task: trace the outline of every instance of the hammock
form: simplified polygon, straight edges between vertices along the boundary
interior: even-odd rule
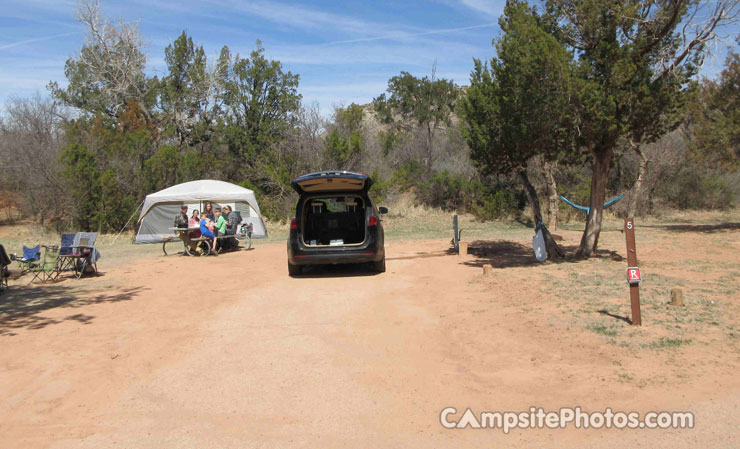
[[[588,207],[578,205],[572,202],[562,195],[559,197],[565,202],[576,209],[585,211],[587,214],[590,212],[590,208]],[[605,208],[610,206],[617,202],[624,197],[624,193],[604,203]]]

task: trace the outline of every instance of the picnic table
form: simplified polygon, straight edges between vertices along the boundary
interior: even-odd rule
[[[206,237],[200,236],[200,227],[179,228],[175,227],[168,228],[176,233],[172,235],[161,236],[165,239],[163,243],[163,251],[166,257],[168,255],[167,244],[178,241],[182,241],[185,254],[193,256],[206,255],[218,255],[220,250],[213,247],[212,241],[228,238],[234,238],[239,241],[245,240],[249,243],[247,249],[251,248],[251,225],[242,226],[241,232],[235,234],[218,236],[214,239]],[[191,242],[196,242],[196,249],[195,251],[180,237],[179,233],[187,233]],[[198,235],[198,237],[193,236]]]

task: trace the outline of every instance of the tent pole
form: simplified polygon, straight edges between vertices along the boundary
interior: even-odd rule
[[[134,212],[127,221],[123,227],[110,244],[116,243],[115,242],[128,225],[131,220],[138,212],[143,205],[144,201],[143,200],[135,210]]]

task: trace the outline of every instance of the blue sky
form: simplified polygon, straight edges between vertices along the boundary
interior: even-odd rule
[[[459,84],[467,84],[473,57],[488,58],[494,55],[491,40],[499,34],[497,20],[506,2],[501,0],[358,1],[190,0],[141,0],[119,1],[109,0],[102,3],[104,14],[113,19],[139,23],[146,45],[149,72],[160,76],[165,73],[164,48],[185,29],[198,45],[204,46],[211,62],[215,61],[222,45],[228,45],[232,52],[245,55],[254,49],[256,40],[262,41],[268,57],[280,60],[287,70],[300,74],[300,90],[306,104],[317,102],[327,116],[335,105],[347,105],[352,102],[367,103],[384,90],[388,79],[403,70],[418,76],[429,75],[436,59],[438,77],[452,79]],[[36,94],[47,95],[46,86],[50,80],[65,85],[64,60],[76,55],[83,44],[84,27],[75,20],[76,0],[4,0],[0,12],[0,104],[13,97],[27,97]],[[727,45],[733,44],[732,38],[717,46],[716,56],[707,61],[702,74],[712,77],[721,69]],[[723,35],[733,36],[738,33],[738,26],[722,30]]]

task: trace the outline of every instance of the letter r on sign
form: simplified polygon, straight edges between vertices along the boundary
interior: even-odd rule
[[[628,267],[627,271],[628,275],[628,281],[631,283],[637,283],[641,282],[641,276],[640,269],[637,267]]]

